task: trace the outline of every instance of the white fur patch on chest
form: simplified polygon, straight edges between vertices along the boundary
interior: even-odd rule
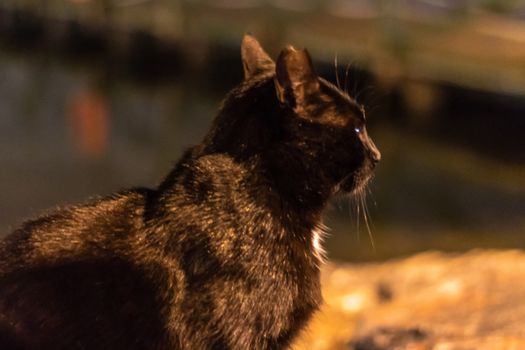
[[[323,247],[324,238],[327,234],[328,228],[322,224],[318,224],[312,231],[312,246],[314,255],[322,264],[326,259],[326,252]]]

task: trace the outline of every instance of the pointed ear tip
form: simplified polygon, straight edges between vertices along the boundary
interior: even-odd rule
[[[293,56],[296,59],[305,59],[311,60],[311,57],[307,49],[297,49],[291,45],[288,45],[280,52],[278,60],[292,59]]]
[[[282,60],[288,58],[289,56],[297,51],[292,45],[287,45],[285,48],[280,51],[278,58],[278,60]]]
[[[245,33],[242,40],[242,44],[244,45],[249,44],[256,43],[258,42],[256,38],[250,33]]]

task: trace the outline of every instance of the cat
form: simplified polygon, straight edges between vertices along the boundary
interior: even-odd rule
[[[275,63],[252,36],[246,34],[240,47],[245,79],[227,95],[209,131],[200,144],[188,150],[156,189],[139,188],[126,190],[76,206],[67,207],[23,224],[0,243],[0,349],[286,349],[321,304],[320,268],[323,258],[321,243],[322,214],[330,198],[338,193],[351,194],[362,188],[371,177],[380,153],[366,132],[364,110],[344,92],[315,74],[309,52],[289,46],[282,50]]]

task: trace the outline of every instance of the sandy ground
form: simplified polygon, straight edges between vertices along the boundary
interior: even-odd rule
[[[426,349],[439,350],[498,350],[525,349],[525,253],[517,250],[505,251],[494,251],[480,250],[458,255],[430,252],[383,263],[359,264],[327,264],[323,271],[323,291],[325,303],[321,310],[312,321],[309,328],[295,344],[295,349],[343,349],[366,350]]]

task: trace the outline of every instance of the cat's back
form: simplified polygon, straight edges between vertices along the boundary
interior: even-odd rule
[[[0,343],[10,349],[33,349],[61,346],[68,349],[81,348],[107,349],[124,346],[128,348],[143,348],[155,344],[144,344],[144,338],[163,340],[164,334],[156,287],[137,261],[136,248],[144,230],[144,208],[151,191],[141,189],[122,192],[78,206],[66,208],[27,222],[0,242]]]
[[[125,246],[131,243],[132,239],[140,234],[144,225],[144,212],[145,204],[153,191],[146,189],[135,189],[119,192],[103,198],[92,200],[82,205],[63,208],[27,222],[0,241],[0,275],[16,269],[24,268],[33,264],[53,264],[59,260],[63,260],[113,253],[118,254],[118,250],[125,250]]]

